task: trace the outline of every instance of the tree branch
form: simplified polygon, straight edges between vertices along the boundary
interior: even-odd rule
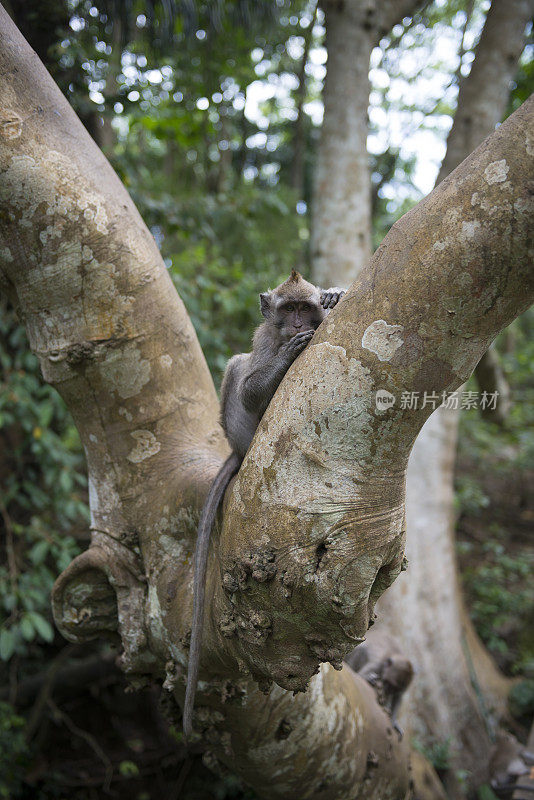
[[[402,392],[434,393],[434,404],[466,380],[496,334],[530,304],[534,290],[530,250],[533,165],[530,127],[534,117],[534,102],[531,98],[427,198],[395,224],[371,262],[287,374],[263,419],[228,500],[217,562],[210,565],[208,597],[213,594],[210,638],[219,654],[224,646],[260,680],[271,679],[288,690],[303,689],[321,659],[335,663],[366,631],[376,599],[400,572],[404,545],[404,491],[406,462],[415,439],[433,406],[411,410],[400,406]],[[388,411],[376,408],[376,391],[389,392],[396,402]]]

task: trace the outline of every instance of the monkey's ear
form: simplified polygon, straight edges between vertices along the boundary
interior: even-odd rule
[[[270,295],[269,291],[264,293],[260,293],[259,298],[260,296],[260,306],[261,312],[264,317],[269,317],[271,308],[270,299]]]

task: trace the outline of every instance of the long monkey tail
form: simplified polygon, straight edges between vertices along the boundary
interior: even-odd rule
[[[219,505],[231,479],[239,470],[242,459],[233,452],[226,460],[215,477],[209,491],[199,520],[194,561],[194,589],[192,623],[187,680],[183,716],[183,731],[186,739],[190,736],[192,729],[192,718],[198,675],[204,614],[205,585],[210,536],[212,530]]]

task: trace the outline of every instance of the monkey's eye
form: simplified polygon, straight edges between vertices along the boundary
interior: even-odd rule
[[[286,311],[290,312],[294,311],[294,306],[293,304],[289,304],[285,306]]]
[[[302,311],[307,312],[311,310],[311,308],[309,304],[307,303],[303,303],[301,307]]]

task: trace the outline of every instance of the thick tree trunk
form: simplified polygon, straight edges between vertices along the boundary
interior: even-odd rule
[[[392,2],[378,2],[374,0],[347,0],[343,3],[327,0],[323,4],[326,20],[327,73],[323,92],[324,112],[315,178],[311,248],[314,280],[319,285],[349,286],[371,255],[371,185],[367,150],[369,86],[369,61],[372,49],[383,35],[397,22],[421,3],[416,0],[396,0]]]
[[[326,29],[326,44],[328,53],[327,72],[323,93],[324,115],[316,167],[311,246],[314,278],[318,285],[350,285],[356,276],[355,264],[364,265],[371,256],[370,177],[366,143],[368,127],[366,110],[369,96],[369,61],[373,43],[373,31],[365,27],[367,19],[363,3],[325,3]]]
[[[455,174],[393,228],[368,269],[318,331],[311,345],[291,368],[264,417],[241,470],[227,496],[220,536],[214,535],[207,581],[208,609],[196,723],[217,756],[243,775],[262,797],[366,798],[384,800],[404,797],[407,787],[406,751],[369,686],[347,669],[337,672],[342,656],[364,634],[376,600],[401,569],[404,546],[403,501],[406,463],[413,441],[430,410],[377,409],[376,392],[450,391],[463,382],[497,332],[525,307],[534,293],[528,259],[531,164],[527,166],[534,101],[524,105]],[[0,285],[14,300],[47,379],[56,385],[73,414],[88,456],[93,545],[58,578],[53,595],[56,622],[67,637],[77,642],[106,633],[120,638],[124,651],[121,664],[132,680],[156,675],[182,701],[191,614],[191,558],[196,519],[208,482],[227,452],[217,424],[216,397],[198,343],[153,242],[120,183],[4,13],[0,12]],[[470,202],[476,191],[482,203]]]
[[[315,25],[317,14],[317,3],[314,8],[310,23],[304,34],[304,45],[298,75],[299,84],[295,94],[297,117],[295,121],[293,141],[293,159],[291,167],[291,184],[300,199],[304,197],[306,141],[306,132],[304,124],[304,105],[306,97],[306,67],[308,63],[309,51],[313,36],[313,29]]]

